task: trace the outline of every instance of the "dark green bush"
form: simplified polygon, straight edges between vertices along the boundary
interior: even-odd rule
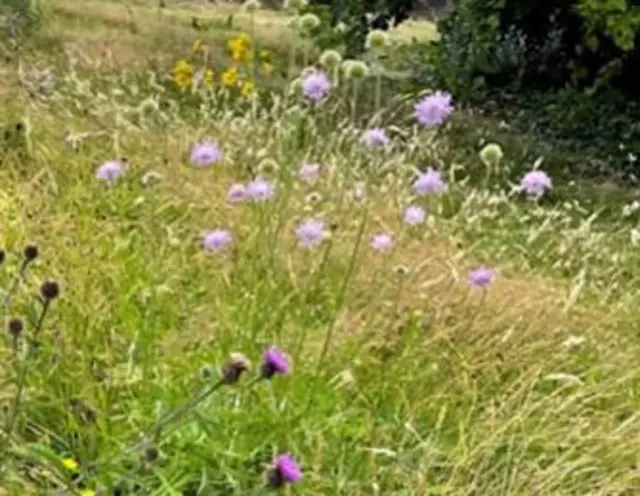
[[[442,38],[434,54],[433,62],[443,81],[455,91],[459,87],[471,87],[475,78],[480,77],[490,86],[534,87],[538,89],[563,87],[568,84],[578,87],[601,87],[611,85],[636,96],[640,96],[640,30],[640,3],[621,0],[559,0],[552,2],[544,0],[457,0],[450,13],[437,25]]]
[[[16,38],[26,30],[33,27],[38,24],[42,17],[42,12],[38,4],[33,0],[0,0],[0,29],[3,37],[5,36],[10,39]]]

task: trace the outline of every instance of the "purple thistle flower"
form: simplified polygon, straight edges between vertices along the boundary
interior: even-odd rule
[[[121,161],[112,160],[106,162],[100,166],[97,170],[95,175],[97,179],[107,182],[113,182],[119,178],[122,173],[123,167]]]
[[[277,456],[273,463],[272,469],[269,471],[268,482],[272,487],[281,487],[287,483],[292,484],[299,482],[302,478],[302,472],[298,464],[292,456],[288,454],[284,454]]]
[[[237,183],[236,184],[232,184],[229,188],[227,195],[227,202],[231,204],[241,202],[245,199],[247,194],[246,188],[243,184]]]
[[[415,114],[416,118],[420,124],[430,127],[438,126],[444,123],[453,111],[452,95],[445,92],[437,91],[433,94],[425,97],[415,104]]]
[[[271,198],[275,193],[275,189],[272,183],[264,179],[260,178],[256,178],[247,185],[246,192],[247,196],[255,202],[262,202],[267,200]]]
[[[493,281],[494,277],[494,270],[490,268],[478,268],[469,271],[468,278],[468,282],[471,286],[485,289]]]
[[[553,186],[550,178],[546,172],[539,170],[534,170],[525,174],[522,179],[520,186],[529,196],[537,198],[541,197],[545,192],[545,191]]]
[[[373,236],[371,241],[371,245],[373,249],[379,252],[385,252],[390,250],[393,246],[393,236],[390,234],[385,233],[381,234],[377,234]]]
[[[420,195],[439,194],[446,190],[446,185],[443,180],[440,172],[428,167],[426,172],[420,174],[413,185],[413,190]]]
[[[221,161],[223,158],[223,153],[216,141],[206,140],[194,145],[192,148],[190,156],[191,163],[197,167],[205,167]]]
[[[310,219],[301,223],[296,232],[296,236],[300,245],[306,248],[314,248],[320,245],[327,233],[325,225],[323,221],[315,219]]]
[[[405,209],[404,218],[405,223],[411,226],[415,226],[424,223],[426,216],[425,210],[419,206],[410,206]]]
[[[331,90],[331,82],[325,73],[321,71],[313,71],[303,77],[301,84],[303,95],[310,100],[317,102],[325,98]]]
[[[362,142],[367,148],[371,148],[386,147],[390,142],[390,140],[386,133],[384,129],[380,128],[373,128],[366,131],[365,132],[362,138]]]
[[[230,231],[225,229],[215,229],[205,233],[202,240],[203,246],[206,251],[220,251],[223,249],[233,241],[233,237]]]
[[[263,355],[262,374],[263,378],[269,379],[275,375],[288,373],[289,369],[289,363],[285,354],[277,348],[272,346],[266,350]]]
[[[314,163],[303,163],[300,167],[298,174],[301,180],[307,183],[314,183],[318,179],[320,170],[320,164]]]

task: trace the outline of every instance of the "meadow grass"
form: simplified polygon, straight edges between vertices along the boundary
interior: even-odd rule
[[[416,124],[412,99],[397,94],[365,117],[352,112],[352,99],[368,96],[345,81],[317,106],[285,88],[262,100],[231,99],[216,91],[179,91],[163,77],[198,37],[170,16],[190,18],[193,7],[181,7],[154,18],[155,9],[137,4],[126,10],[114,2],[54,2],[44,38],[58,41],[59,54],[34,41],[13,53],[0,87],[0,119],[8,129],[1,147],[3,286],[11,296],[2,306],[4,319],[22,318],[25,326],[18,338],[5,333],[1,372],[0,494],[203,494],[266,494],[265,475],[277,454],[290,453],[302,467],[303,480],[282,490],[290,494],[635,494],[638,489],[638,293],[638,206],[571,198],[572,186],[558,183],[536,202],[513,187],[534,163],[521,163],[522,150],[505,146],[501,163],[486,167],[473,149],[461,154],[450,130],[468,115],[457,109],[446,126],[428,130]],[[258,177],[275,184],[274,195],[262,202],[228,203],[229,187]],[[439,195],[417,196],[412,188],[418,170],[433,164],[441,171],[448,190]],[[276,14],[261,14],[254,37],[270,47],[290,38]],[[286,352],[291,367],[286,374],[261,379],[263,352],[272,345]],[[253,363],[238,383],[215,387],[231,353],[240,352]],[[224,158],[209,167],[195,167],[191,159],[192,147],[206,138],[217,141]],[[327,232],[316,248],[301,247],[297,229],[307,219],[322,220]],[[388,146],[372,150],[362,145],[363,130],[384,125],[391,140]],[[213,252],[203,248],[203,234],[212,229],[230,230],[232,242]],[[468,271],[482,266],[495,268],[495,278],[487,288],[469,286]],[[40,285],[45,280],[57,280],[62,294],[48,303],[44,321]],[[408,205],[420,205],[428,212],[425,223],[410,227],[402,219]],[[100,180],[95,173],[106,161],[119,161],[123,172],[115,181]],[[219,26],[206,31],[208,44],[223,43],[238,28]],[[321,163],[319,178],[306,182],[298,173],[302,163]],[[391,233],[393,248],[380,253],[372,245],[373,236]],[[39,256],[21,271],[28,243],[38,246]],[[54,64],[54,86],[43,85],[43,70]],[[161,419],[183,411],[166,426]]]

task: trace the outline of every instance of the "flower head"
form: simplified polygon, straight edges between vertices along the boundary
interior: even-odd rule
[[[231,204],[238,203],[242,201],[246,198],[246,188],[243,184],[237,183],[231,185],[227,193],[227,202]]]
[[[233,242],[233,237],[230,231],[226,229],[215,229],[205,233],[202,240],[203,246],[206,251],[221,251]]]
[[[296,230],[296,236],[300,245],[306,248],[314,248],[320,245],[327,234],[327,230],[323,221],[316,219],[309,219],[302,222]]]
[[[538,198],[542,196],[546,191],[552,187],[552,183],[548,174],[540,170],[534,170],[525,174],[521,181],[521,187],[526,193],[532,197]]]
[[[338,51],[329,49],[324,51],[321,55],[319,60],[321,65],[329,69],[337,67],[342,61],[342,56]]]
[[[416,118],[420,124],[430,127],[438,126],[444,123],[453,111],[452,96],[445,92],[438,91],[431,95],[427,96],[420,100],[415,106],[415,114]]]
[[[285,0],[283,4],[283,8],[286,10],[293,10],[298,11],[304,9],[308,4],[308,0]]]
[[[307,31],[311,31],[315,29],[320,26],[321,22],[319,17],[315,14],[311,13],[306,13],[300,17],[300,26],[303,30]]]
[[[477,269],[470,270],[468,276],[468,282],[470,286],[481,288],[485,288],[493,281],[494,275],[494,270],[490,268],[475,268]]]
[[[267,349],[266,349],[263,355],[262,372],[262,376],[267,379],[269,379],[275,375],[279,375],[288,374],[290,367],[287,356],[282,351],[273,346]]]
[[[242,353],[232,353],[229,359],[222,368],[222,381],[226,384],[235,384],[240,378],[242,374],[250,369],[251,365],[248,359]]]
[[[349,59],[343,62],[343,69],[347,78],[351,79],[355,79],[359,80],[367,77],[369,73],[369,68],[365,62],[358,60]]]
[[[413,189],[416,194],[421,195],[438,194],[444,192],[446,189],[446,185],[442,178],[441,173],[429,167],[426,172],[420,174],[413,184]]]
[[[367,49],[372,50],[379,49],[387,45],[389,40],[387,33],[385,31],[378,29],[374,29],[368,33],[366,40],[365,45]]]
[[[238,70],[234,67],[229,67],[222,75],[222,82],[224,86],[231,87],[236,86],[239,80],[239,75]],[[239,51],[234,53],[234,58],[240,58],[243,56]]]
[[[268,475],[268,483],[273,487],[281,487],[287,483],[292,484],[299,482],[302,478],[302,472],[299,466],[292,456],[287,454],[280,455],[274,460],[273,465]]]
[[[410,206],[405,209],[403,219],[405,223],[411,226],[415,226],[424,223],[426,216],[425,210],[419,206]]]
[[[246,0],[243,5],[243,9],[249,12],[253,12],[261,8],[261,3],[257,0]]]
[[[190,159],[192,164],[197,167],[205,167],[221,161],[223,158],[223,153],[216,141],[207,140],[193,145],[190,155]]]
[[[262,202],[267,200],[274,196],[275,192],[275,189],[272,183],[264,179],[260,178],[256,178],[247,185],[246,191],[247,197],[248,197],[255,202]]]
[[[308,183],[313,183],[318,179],[320,170],[320,164],[314,163],[303,163],[300,167],[298,174],[301,180]]]
[[[393,246],[393,235],[386,233],[378,234],[373,236],[371,241],[371,245],[373,249],[379,252],[385,252],[390,250]]]
[[[480,157],[483,163],[488,167],[493,166],[497,166],[503,158],[503,153],[502,149],[499,144],[494,143],[490,143],[485,145],[480,152]]]
[[[100,166],[97,170],[95,175],[97,179],[106,182],[113,182],[121,176],[123,169],[122,163],[120,161],[112,160],[106,162]]]
[[[303,76],[301,83],[302,94],[308,99],[317,102],[327,97],[331,88],[331,83],[325,72],[315,70]]]
[[[364,145],[368,148],[372,148],[385,147],[390,143],[390,140],[383,128],[373,128],[368,130],[363,134],[362,141]]]

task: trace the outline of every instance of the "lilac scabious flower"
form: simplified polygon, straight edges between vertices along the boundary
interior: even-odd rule
[[[419,206],[410,206],[405,209],[403,219],[405,223],[411,226],[415,226],[424,223],[426,216],[425,210]]]
[[[267,379],[269,379],[275,375],[288,373],[290,368],[288,360],[285,354],[277,348],[272,346],[266,350],[263,355],[262,372],[262,376]]]
[[[274,196],[275,192],[275,189],[272,183],[264,179],[260,178],[256,178],[247,185],[246,190],[246,194],[249,198],[255,202],[262,202],[267,200]]]
[[[315,219],[310,219],[301,223],[296,232],[296,236],[300,245],[306,248],[315,248],[321,244],[327,233],[325,225],[323,221]]]
[[[215,163],[220,162],[223,158],[223,153],[216,141],[207,140],[194,145],[191,150],[190,159],[192,164],[197,167],[206,167]]]
[[[301,180],[307,183],[314,183],[318,179],[320,171],[320,164],[314,163],[303,163],[300,167],[298,174]]]
[[[100,166],[97,170],[95,175],[97,179],[107,182],[112,182],[118,179],[122,173],[123,166],[121,162],[116,160],[112,160],[106,162]]]
[[[379,252],[385,252],[390,250],[393,246],[393,238],[391,234],[384,233],[382,234],[377,234],[373,236],[371,241],[371,245],[373,249]]]
[[[302,472],[298,464],[292,456],[288,454],[284,454],[277,456],[268,475],[268,482],[271,487],[281,487],[287,484],[294,484],[298,482],[302,479]]]
[[[475,268],[477,269],[470,270],[468,276],[468,282],[470,286],[481,288],[486,288],[493,281],[494,275],[494,270],[490,268]]]
[[[433,94],[425,97],[415,104],[415,116],[420,124],[430,127],[438,126],[444,123],[453,111],[452,95],[445,92],[437,91]]]
[[[546,191],[552,187],[552,183],[550,178],[546,172],[539,170],[534,170],[525,174],[521,181],[520,187],[530,196],[537,198],[541,197]]]
[[[207,251],[220,251],[230,244],[233,239],[232,235],[230,231],[225,229],[215,229],[205,233],[202,240],[204,249]]]
[[[236,184],[232,184],[229,188],[227,195],[227,202],[231,204],[242,202],[246,197],[247,193],[246,188],[243,184],[238,183]]]
[[[331,83],[325,72],[314,70],[303,76],[301,83],[303,95],[310,100],[317,102],[325,98],[331,89]]]
[[[446,185],[442,178],[441,173],[429,167],[426,172],[420,174],[413,185],[414,192],[420,195],[438,194],[444,192],[446,189]]]
[[[362,138],[363,144],[368,148],[383,148],[387,146],[390,142],[390,140],[386,133],[384,129],[380,128],[373,128],[366,131],[365,132]]]

